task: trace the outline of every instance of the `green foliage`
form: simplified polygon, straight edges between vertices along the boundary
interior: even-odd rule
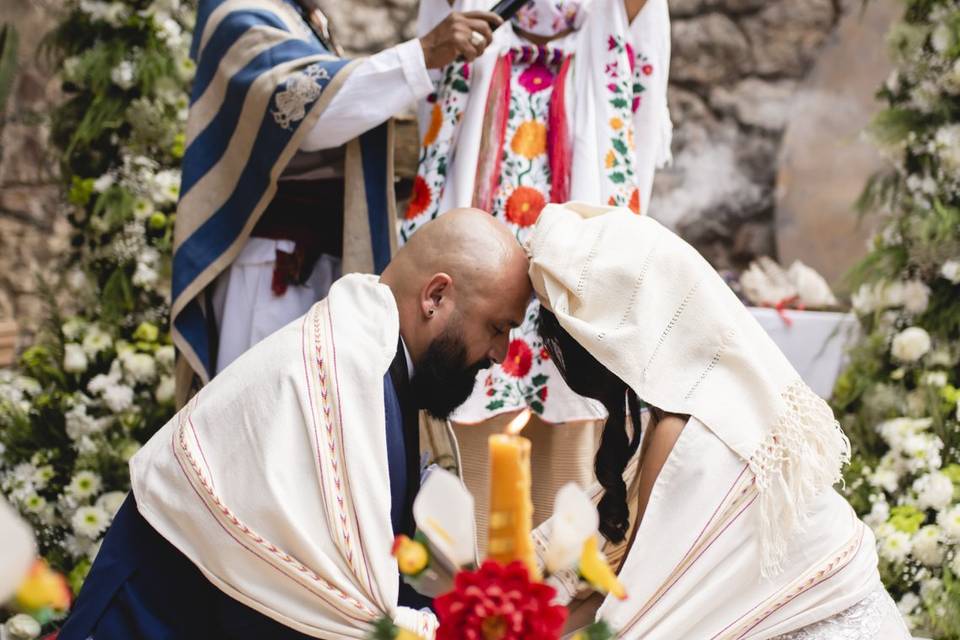
[[[99,540],[129,486],[128,460],[173,413],[173,348],[169,337],[170,258],[173,219],[179,190],[179,163],[184,151],[188,85],[195,66],[187,57],[195,6],[186,0],[129,0],[125,2],[88,2],[66,1],[62,21],[43,41],[41,51],[60,72],[65,99],[51,114],[53,143],[59,148],[67,216],[74,229],[72,249],[63,259],[60,280],[43,286],[48,304],[44,325],[35,342],[23,351],[17,371],[0,371],[0,490],[34,527],[42,555],[78,589],[90,568]],[[10,31],[1,31],[0,52],[11,46]],[[74,517],[81,508],[94,512],[92,522]],[[4,77],[5,59],[0,59],[0,80]]]
[[[955,0],[906,0],[904,18],[892,27],[887,39],[897,68],[877,95],[886,105],[869,126],[869,132],[893,168],[870,179],[856,205],[861,214],[877,217],[880,229],[867,256],[849,275],[850,286],[858,287],[852,302],[861,319],[862,335],[834,389],[832,404],[853,445],[854,459],[845,472],[846,494],[854,508],[876,529],[881,575],[891,593],[899,599],[915,634],[944,640],[960,638],[960,586],[956,577],[960,568],[960,392],[960,165],[960,4]]]

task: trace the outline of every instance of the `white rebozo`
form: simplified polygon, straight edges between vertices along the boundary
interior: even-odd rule
[[[165,538],[195,563],[208,579],[228,595],[287,626],[316,638],[366,638],[372,623],[383,615],[429,640],[437,627],[434,615],[397,606],[399,580],[395,558],[391,557],[392,534],[382,381],[396,352],[399,332],[398,310],[391,291],[374,276],[353,274],[336,281],[326,299],[314,305],[306,315],[262,341],[219,374],[146,444],[131,462],[132,488],[141,514]]]
[[[849,454],[849,444],[827,404],[812,392],[719,275],[696,250],[654,220],[625,210],[570,203],[545,207],[529,243],[532,282],[541,302],[554,312],[562,326],[603,365],[629,385],[641,399],[668,412],[691,416],[659,475],[619,576],[630,596],[625,602],[608,597],[597,613],[628,639],[721,638],[765,639],[803,627],[850,608],[881,588],[873,536],[833,487]],[[636,519],[636,460],[626,474],[632,522]],[[536,535],[541,543],[549,537],[550,521]]]

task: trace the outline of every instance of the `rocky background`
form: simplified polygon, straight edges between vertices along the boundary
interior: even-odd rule
[[[871,94],[886,73],[882,57],[882,35],[893,14],[894,0],[872,0],[863,16],[861,0],[669,0],[674,24],[670,100],[675,128],[674,164],[657,176],[652,214],[672,227],[700,249],[719,268],[740,268],[757,255],[778,255],[778,233],[802,228],[806,237],[850,236],[856,249],[843,245],[812,260],[835,281],[862,251],[863,229],[851,236],[855,219],[849,205],[877,162],[871,154],[846,155],[834,172],[815,138],[819,119],[839,111],[845,116],[829,136],[852,148],[859,148],[858,134],[874,109]],[[47,152],[44,112],[58,97],[57,86],[37,49],[39,37],[49,29],[61,4],[53,0],[0,0],[0,23],[12,22],[21,33],[19,78],[0,125],[0,321],[17,319],[22,334],[31,332],[40,302],[34,273],[49,270],[68,242],[68,230],[60,212],[55,162]],[[376,51],[413,36],[418,0],[323,0],[340,42],[352,54]],[[806,193],[821,191],[809,182],[823,179],[801,169],[812,165],[842,177],[842,185],[828,200],[818,199],[812,213],[805,209]],[[406,119],[397,166],[409,174],[416,162],[417,135],[411,118]],[[802,239],[780,243],[779,253],[810,260]],[[868,50],[870,65],[860,73],[844,73],[844,65]],[[785,136],[792,123],[805,120],[806,127]],[[811,215],[818,216],[816,225],[803,224]]]

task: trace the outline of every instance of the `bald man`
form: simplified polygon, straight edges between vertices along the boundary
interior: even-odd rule
[[[428,224],[398,253],[381,276],[353,274],[340,279],[306,314],[247,351],[203,388],[131,461],[132,492],[114,520],[59,640],[200,639],[366,638],[376,620],[384,616],[429,640],[437,624],[426,600],[401,583],[390,549],[395,534],[413,535],[412,503],[420,484],[418,410],[444,418],[469,395],[477,371],[506,356],[508,331],[521,324],[531,292],[526,256],[507,227],[483,211],[455,210]]]

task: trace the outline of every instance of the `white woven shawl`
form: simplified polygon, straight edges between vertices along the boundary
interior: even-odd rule
[[[372,623],[382,615],[430,640],[437,624],[433,615],[397,606],[398,577],[396,561],[391,555],[392,533],[382,380],[396,352],[399,329],[398,311],[391,290],[371,275],[344,276],[332,286],[328,297],[303,316],[258,344],[223,371],[147,443],[131,462],[132,486],[139,510],[152,526],[187,557],[221,590],[252,608],[306,635],[324,638],[366,638]]]
[[[541,302],[554,312],[562,326],[601,363],[627,383],[644,400],[667,411],[695,416],[750,465],[759,489],[763,574],[779,572],[789,536],[801,525],[811,502],[821,491],[838,481],[842,464],[849,459],[849,444],[826,403],[806,386],[791,365],[718,274],[696,250],[650,217],[638,217],[627,210],[572,203],[546,206],[530,239],[531,279]]]

